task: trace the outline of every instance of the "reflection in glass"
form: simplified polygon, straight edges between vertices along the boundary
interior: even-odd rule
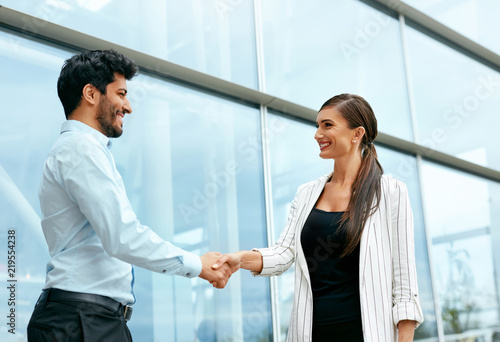
[[[423,173],[424,203],[432,245],[432,258],[436,275],[436,283],[440,301],[445,335],[455,335],[453,341],[466,337],[489,340],[495,330],[500,329],[500,311],[498,285],[499,256],[498,248],[493,248],[499,237],[499,218],[494,209],[499,205],[500,188],[498,184],[427,162],[422,167]]]
[[[2,5],[33,16],[138,51],[251,88],[257,88],[257,76],[253,8],[253,1],[248,1],[158,0],[143,2],[131,0],[120,0],[36,1],[35,3],[27,1],[3,0]],[[37,22],[27,20],[26,27],[37,33]]]
[[[1,72],[0,93],[2,97],[0,115],[0,231],[2,235],[0,239],[0,277],[4,285],[7,277],[7,230],[15,230],[16,292],[16,339],[25,340],[26,328],[34,306],[45,282],[45,270],[49,255],[40,224],[40,209],[37,194],[44,161],[50,147],[59,134],[61,124],[65,119],[62,107],[57,96],[56,84],[60,69],[64,61],[70,54],[47,45],[28,40],[0,29],[0,50]],[[2,291],[0,311],[6,315],[10,310],[7,299],[7,291]],[[6,331],[8,326],[3,324],[0,330],[2,339],[11,334]]]
[[[500,26],[498,20],[498,13],[500,13],[500,3],[495,0],[456,0],[452,1],[440,0],[403,0],[405,2],[461,34],[498,54],[500,53],[500,45],[497,38],[500,34]]]
[[[357,0],[339,1],[324,0],[312,2],[296,0],[280,0],[276,1],[262,1],[262,16],[266,90],[271,94],[317,110],[328,98],[341,93],[352,93],[361,95],[372,105],[380,124],[381,131],[408,140],[413,140],[412,134],[399,26],[399,22],[391,17]]]
[[[134,111],[124,119],[124,136],[113,140],[112,151],[133,207],[142,223],[150,226],[164,238],[199,255],[210,250],[226,252],[266,245],[265,211],[259,114],[257,110],[166,83],[158,79],[143,75],[128,83],[128,90]],[[0,31],[0,53],[3,64],[1,91],[11,101],[3,101],[0,119],[0,227],[16,229],[18,263],[17,336],[22,339],[31,313],[45,281],[45,267],[49,258],[40,225],[40,213],[37,193],[43,164],[48,150],[59,134],[61,124],[65,118],[56,91],[56,83],[62,63],[72,54],[47,45],[43,45]],[[272,340],[269,282],[265,279],[255,279],[247,271],[234,275],[225,291],[216,290],[199,278],[170,277],[135,268],[135,293],[137,300],[133,319],[128,323],[135,337],[151,341],[205,341],[215,337],[219,341],[228,341],[238,337],[246,341],[268,341]],[[0,275],[6,280],[6,265],[0,260]],[[7,243],[2,243],[0,251],[5,256]],[[6,299],[0,306],[4,312],[8,311]]]
[[[500,73],[499,73],[440,43],[412,28],[407,26],[408,46],[415,104],[418,134],[418,142],[423,145],[455,156],[474,163],[500,170],[500,155],[497,151],[497,137],[493,134],[485,134],[484,128],[486,122],[488,127],[500,127],[500,117],[497,113],[500,106]]]

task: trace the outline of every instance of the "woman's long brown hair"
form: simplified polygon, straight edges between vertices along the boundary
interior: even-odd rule
[[[381,186],[380,181],[383,173],[383,169],[377,158],[377,154],[373,142],[377,135],[377,121],[371,107],[367,101],[360,96],[351,94],[341,94],[331,98],[324,103],[320,110],[333,107],[347,120],[350,129],[361,127],[365,128],[365,133],[361,142],[360,147],[362,150],[362,161],[360,169],[351,189],[351,195],[348,206],[342,217],[338,233],[343,233],[345,242],[344,247],[340,254],[341,258],[347,256],[357,247],[360,242],[364,226],[369,216],[373,214],[380,204],[381,192]]]

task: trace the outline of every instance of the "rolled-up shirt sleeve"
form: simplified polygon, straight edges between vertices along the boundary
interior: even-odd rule
[[[135,214],[128,199],[121,177],[116,170],[111,155],[105,146],[90,144],[87,149],[68,144],[52,157],[53,169],[60,183],[66,190],[70,198],[79,208],[99,237],[106,252],[111,256],[131,264],[156,272],[172,275],[179,275],[191,278],[199,275],[202,268],[200,257],[184,250],[163,239],[150,228],[140,223]]]
[[[391,191],[391,205],[393,252],[393,320],[396,325],[402,320],[415,320],[417,328],[424,320],[423,313],[421,308],[418,290],[414,243],[414,232],[413,217],[406,186],[404,183],[397,181]]]

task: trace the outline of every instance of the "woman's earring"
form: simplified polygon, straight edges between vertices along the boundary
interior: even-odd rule
[[[353,143],[356,143],[356,140],[353,140]]]

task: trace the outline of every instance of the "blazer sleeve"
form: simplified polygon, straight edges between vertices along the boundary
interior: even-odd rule
[[[263,262],[263,267],[260,273],[256,272],[251,272],[255,276],[272,276],[279,275],[288,270],[293,263],[295,258],[295,237],[298,212],[298,207],[300,204],[300,195],[305,186],[303,184],[298,190],[292,202],[288,217],[287,222],[277,242],[273,246],[266,248],[254,248],[253,250],[261,253]]]
[[[413,320],[417,322],[415,327],[418,327],[424,320],[419,298],[415,258],[413,217],[406,186],[403,182],[397,181],[393,181],[390,186],[392,229],[392,243],[393,292],[393,320],[396,325],[402,320]]]

